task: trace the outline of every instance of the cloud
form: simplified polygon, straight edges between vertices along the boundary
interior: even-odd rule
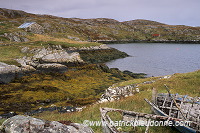
[[[100,17],[118,19],[116,20],[123,21],[135,19],[148,19],[166,23],[169,24],[180,24],[189,25],[200,26],[200,16],[197,14],[199,13],[200,1],[198,0],[164,0],[166,1],[160,0],[36,0],[32,1],[28,0],[0,0],[1,7],[15,9],[23,10],[28,12],[42,14],[48,14],[65,17],[93,18],[98,18]]]

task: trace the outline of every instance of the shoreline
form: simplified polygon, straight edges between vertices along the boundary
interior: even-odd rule
[[[184,44],[200,44],[200,43],[199,39],[198,41],[183,41],[185,40],[181,41],[177,40],[165,41],[159,41],[151,40],[153,41],[149,40],[127,40],[123,41],[117,40],[98,40],[100,41],[96,40],[98,41],[93,41],[91,42],[96,42],[106,44],[116,44],[131,43],[172,43],[181,44],[179,43]]]

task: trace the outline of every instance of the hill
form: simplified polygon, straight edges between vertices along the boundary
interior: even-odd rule
[[[200,27],[194,27],[179,25],[170,25],[148,20],[134,20],[122,22],[113,19],[103,18],[90,19],[70,18],[64,18],[48,15],[42,15],[27,13],[23,11],[6,9],[0,8],[0,65],[5,66],[4,63],[21,66],[16,62],[16,59],[31,59],[28,66],[30,65],[34,66],[34,63],[39,63],[40,67],[45,61],[38,57],[33,59],[33,55],[50,48],[54,51],[53,55],[57,55],[61,47],[60,53],[70,52],[71,55],[75,50],[79,52],[81,58],[85,64],[71,64],[64,61],[62,65],[66,65],[68,70],[63,73],[51,72],[45,73],[30,73],[22,77],[15,78],[12,82],[4,84],[0,82],[0,113],[6,113],[13,111],[22,114],[27,111],[48,107],[52,105],[61,106],[89,106],[81,112],[67,113],[62,114],[55,112],[48,112],[36,115],[35,117],[42,118],[47,120],[70,121],[82,123],[85,120],[100,120],[100,116],[99,107],[109,107],[151,113],[149,106],[144,102],[143,98],[150,98],[152,88],[157,88],[159,92],[166,92],[163,86],[165,84],[172,88],[172,93],[186,94],[192,96],[199,96],[200,71],[183,74],[174,74],[168,79],[158,77],[139,79],[135,79],[134,74],[127,74],[115,68],[110,69],[105,64],[98,64],[121,57],[127,57],[128,55],[115,49],[100,49],[106,45],[103,45],[97,42],[119,43],[122,42],[182,42],[199,43],[200,37]],[[101,104],[89,105],[97,101],[105,91],[112,83],[116,87],[136,84],[140,84],[139,88],[140,92],[134,95],[118,101],[103,103]],[[172,132],[172,128],[152,127],[149,132]],[[97,132],[101,132],[101,127],[92,127]],[[145,129],[139,127],[136,131],[140,132]],[[47,50],[45,57],[50,55]],[[25,27],[30,24],[32,27]],[[19,26],[26,28],[18,28]],[[153,80],[157,82],[149,82]],[[150,84],[142,84],[145,82]]]
[[[37,37],[33,37],[36,33],[57,38],[61,38],[69,39],[77,41],[104,42],[133,42],[137,41],[158,42],[192,42],[197,43],[200,39],[200,27],[193,27],[181,25],[169,25],[161,23],[155,21],[145,20],[134,20],[122,22],[113,19],[105,18],[88,19],[72,18],[64,18],[48,15],[31,14],[23,11],[6,9],[0,8],[0,26],[1,30],[0,35],[0,39],[2,43],[13,41],[30,41],[37,40]],[[41,27],[34,30],[29,30],[19,29],[18,27],[26,22],[36,22]]]
[[[81,112],[70,113],[66,114],[59,114],[55,112],[46,112],[41,114],[35,115],[35,117],[50,120],[68,121],[69,120],[73,122],[77,122],[82,123],[86,120],[93,121],[100,121],[100,113],[99,108],[102,107],[116,108],[120,109],[146,113],[152,113],[149,104],[147,104],[144,100],[144,98],[151,100],[152,90],[154,88],[158,89],[158,93],[167,93],[167,91],[163,84],[165,84],[169,87],[172,94],[176,94],[177,93],[181,95],[186,95],[194,97],[199,97],[200,87],[200,71],[197,71],[189,73],[179,74],[178,73],[173,75],[169,78],[164,78],[160,79],[160,77],[149,78],[143,79],[136,79],[119,83],[114,86],[124,86],[134,84],[139,84],[138,88],[140,89],[140,93],[135,94],[135,95],[124,98],[120,100],[92,105],[85,109]],[[157,132],[174,133],[178,133],[178,131],[171,127],[149,127],[149,132],[153,133]],[[121,120],[120,113],[110,115],[112,119],[113,120]],[[95,133],[99,133],[103,130],[101,126],[92,126],[93,130],[94,128]],[[145,131],[145,127],[136,127],[134,132],[141,133]],[[147,83],[150,81],[156,81],[151,83]],[[145,81],[147,84],[144,84]]]

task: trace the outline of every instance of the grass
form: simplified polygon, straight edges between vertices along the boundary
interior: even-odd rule
[[[1,45],[0,46],[0,62],[3,62],[11,65],[15,65],[19,66],[20,64],[16,63],[18,62],[14,60],[20,58],[22,58],[24,56],[30,56],[33,54],[26,53],[22,53],[21,50],[24,47],[29,47],[30,49],[37,48],[47,47],[51,45],[60,45],[64,48],[75,47],[85,47],[98,46],[102,44],[98,43],[82,42],[69,41],[71,40],[68,39],[63,39],[65,40],[55,38],[51,40],[51,37],[48,38],[50,39],[42,40],[43,35],[37,35],[41,37],[41,38],[36,41],[24,42],[18,43],[16,42],[11,44],[11,42],[7,43],[12,45],[5,45],[7,46]]]
[[[36,115],[35,117],[44,119],[49,120],[57,120],[55,121],[69,120],[73,122],[83,123],[84,120],[96,121],[100,121],[100,113],[99,108],[102,107],[118,108],[120,109],[134,111],[138,112],[151,113],[150,107],[144,100],[144,98],[151,99],[151,91],[153,87],[157,89],[159,93],[167,93],[166,89],[164,88],[164,84],[167,84],[171,89],[171,93],[178,93],[184,95],[188,94],[187,95],[195,97],[196,96],[200,97],[200,71],[195,71],[195,72],[180,74],[174,74],[171,78],[167,79],[161,79],[151,84],[141,85],[139,87],[141,92],[132,96],[123,99],[119,101],[109,102],[90,106],[82,111],[82,112],[69,113],[61,114],[54,112],[47,112],[40,114]],[[173,132],[177,132],[178,131],[173,128],[167,127],[151,127],[149,133],[161,132],[169,133]],[[146,78],[148,79],[131,80],[130,83],[138,83],[145,80],[148,81],[152,79],[150,78]],[[92,127],[95,132],[95,133],[99,133],[103,131],[102,130],[101,127],[94,127],[96,126]],[[137,132],[141,132],[145,129],[141,128],[137,128]]]
[[[0,55],[1,59],[0,57],[0,62],[3,62],[9,64],[15,65],[19,65],[14,59],[20,58],[26,55],[27,54],[21,53],[20,49],[21,51],[21,48],[17,46],[0,46]]]
[[[76,41],[65,38],[58,38],[47,35],[34,34],[34,35],[29,37],[30,40],[40,42],[44,44],[48,44],[49,42],[49,44],[58,45],[62,45],[64,47],[84,47],[97,46],[101,45],[100,43],[96,43],[81,41]]]
[[[6,119],[0,119],[0,124],[1,126]]]
[[[45,103],[44,107],[47,106],[51,106],[48,104],[54,104],[58,106],[65,106],[70,105],[77,106],[81,106],[93,103],[96,101],[105,90],[107,88],[114,83],[119,82],[124,80],[133,79],[125,75],[120,75],[120,77],[116,77],[113,73],[109,73],[105,72],[95,64],[89,64],[91,65],[86,65],[78,67],[74,67],[70,68],[70,66],[68,71],[62,74],[56,73],[49,73],[33,74],[25,76],[21,78],[17,79],[11,83],[3,85],[0,85],[0,93],[4,95],[0,95],[1,103],[5,103],[0,108],[0,112],[14,111],[19,113],[22,112],[26,112],[32,110],[30,109],[38,108],[43,105],[38,103]],[[51,103],[47,103],[44,101],[49,101],[50,99]]]

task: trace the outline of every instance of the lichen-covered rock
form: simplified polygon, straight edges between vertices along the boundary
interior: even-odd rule
[[[53,72],[51,71],[56,72],[63,72],[67,71],[68,67],[67,69],[67,66],[60,64],[54,63],[51,63],[47,64],[40,64],[37,66],[37,70],[39,70],[47,72]]]
[[[4,33],[4,36],[10,40],[10,41],[19,42],[28,42],[29,41],[25,36],[27,35],[26,32],[14,32],[12,33]]]
[[[18,59],[14,59],[20,64],[21,64],[21,67],[18,67],[13,65],[9,65],[0,62],[0,83],[8,83],[15,79],[16,77],[20,77],[30,72],[36,71],[41,72],[39,71],[46,72],[62,72],[60,73],[67,71],[67,65],[69,64],[84,63],[84,62],[80,57],[79,53],[78,52],[74,52],[70,53],[66,52],[60,45],[56,46],[52,46],[47,48],[39,48],[31,49],[27,47],[23,47],[21,50],[21,52],[26,53],[30,53],[34,55],[30,57],[23,56],[25,57],[23,57]]]
[[[39,48],[33,49],[29,49],[26,47],[22,48],[21,52],[22,51],[26,53],[30,53],[35,54],[31,57],[25,57],[18,59],[15,60],[23,66],[29,65],[35,67],[33,68],[37,68],[39,64],[54,63],[66,64],[69,63],[82,63],[84,62],[81,58],[78,52],[75,52],[69,53],[62,49],[62,47],[58,45],[57,47]]]
[[[58,46],[54,48],[51,47],[39,49],[34,49],[30,51],[30,52],[34,54],[34,57],[33,55],[32,60],[40,60],[40,63],[70,63],[68,62],[73,63],[78,63],[76,62],[82,63],[83,61],[80,57],[79,53],[77,52],[69,53],[64,50],[63,50],[61,46]]]
[[[60,53],[56,53],[48,54],[46,55],[41,58],[41,61],[46,62],[53,62],[58,63],[58,62],[62,63],[75,62],[83,62],[80,57],[79,54],[80,53],[75,52],[71,54],[69,54],[66,52],[58,52]]]
[[[5,133],[93,133],[93,130],[89,127],[85,125],[76,123],[70,123],[67,125],[65,125],[56,121],[47,121],[39,119],[34,118],[29,116],[24,116],[18,115],[8,119],[5,121],[4,122],[0,128],[0,132]]]

